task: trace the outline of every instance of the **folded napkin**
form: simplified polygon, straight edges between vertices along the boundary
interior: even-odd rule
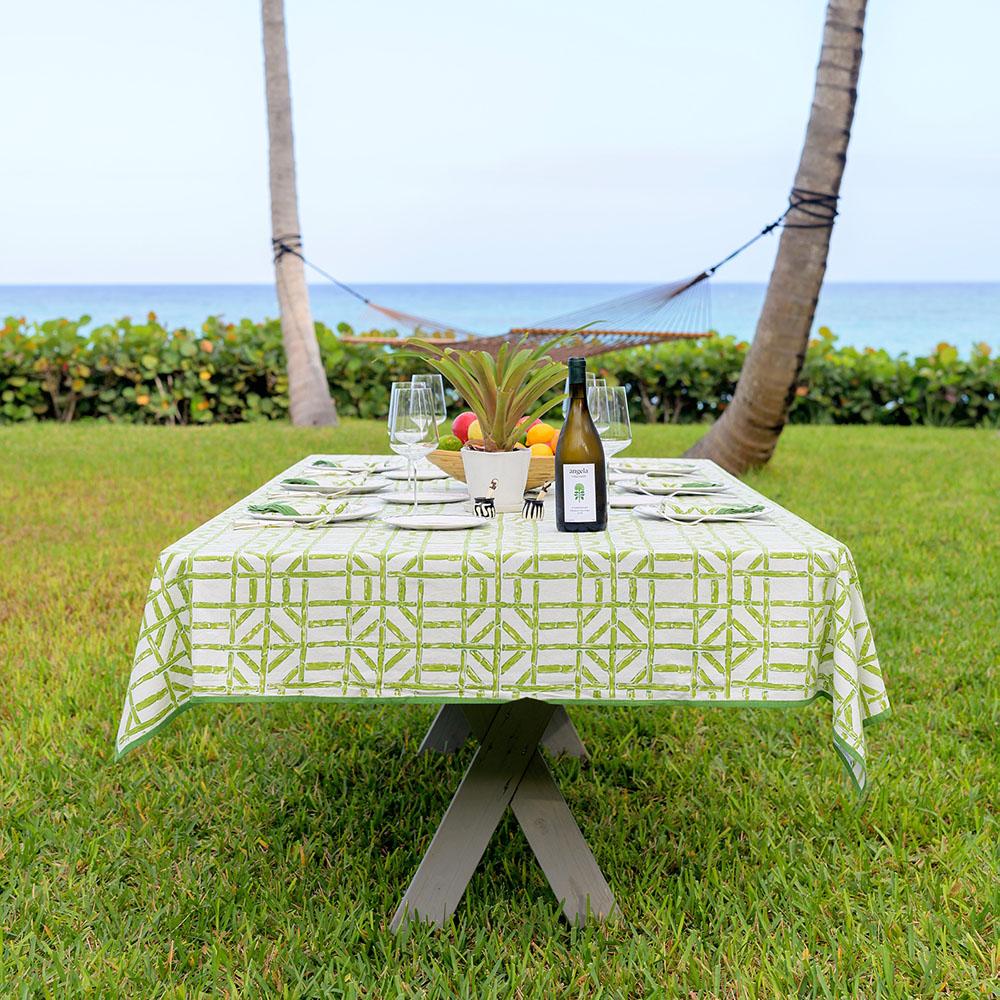
[[[348,460],[335,460],[319,459],[312,463],[313,467],[325,468],[340,472],[371,472],[385,464],[383,459],[366,460],[362,459]]]
[[[267,503],[253,504],[248,505],[248,511],[252,513],[263,514],[278,514],[290,516],[301,516],[299,511],[287,504],[278,502],[271,502]]]
[[[611,464],[618,470],[639,473],[648,475],[683,474],[690,474],[697,469],[692,463],[684,461],[673,462],[669,460],[663,467],[649,467],[647,463],[633,460],[613,460]]]
[[[323,482],[313,478],[301,477],[293,477],[281,480],[284,484],[317,486],[333,488],[363,486],[369,479],[371,473],[367,471],[354,471],[339,469],[326,471],[322,470]]]
[[[656,481],[656,477],[648,476],[638,478],[637,482],[640,486],[671,489],[694,489],[715,488],[723,485],[717,482],[705,480],[691,480],[680,482],[663,483],[662,481]],[[662,480],[663,477],[658,477]]]
[[[721,516],[746,515],[762,512],[765,508],[762,504],[735,505],[723,506],[697,505],[679,505],[672,503],[662,503],[659,507],[660,512],[667,517],[676,515],[715,517]]]
[[[285,503],[273,501],[267,503],[251,504],[247,508],[248,512],[256,514],[278,514],[296,517],[308,517],[325,515],[332,517],[344,513],[351,505],[346,502],[341,502],[332,508],[324,502],[309,504],[310,510],[304,510]]]

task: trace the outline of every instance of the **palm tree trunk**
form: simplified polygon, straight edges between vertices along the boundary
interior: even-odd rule
[[[745,360],[732,404],[714,426],[686,454],[713,459],[734,474],[767,462],[773,453],[786,420],[800,374],[826,266],[836,197],[839,193],[853,119],[861,57],[866,0],[829,0],[812,106],[790,204],[755,336]],[[808,194],[829,196],[824,203],[794,207],[799,199]]]
[[[283,340],[287,361],[290,414],[293,424],[311,426],[336,424],[337,419],[316,337],[302,259],[280,248],[279,243],[296,251],[301,251],[291,116],[291,104],[283,0],[262,0],[262,18],[269,142],[269,161],[272,237],[275,248],[275,274]]]

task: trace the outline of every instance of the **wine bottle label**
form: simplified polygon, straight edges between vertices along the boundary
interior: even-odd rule
[[[567,464],[562,466],[563,482],[563,517],[566,522],[592,522],[597,520],[597,505],[595,471],[594,463]]]

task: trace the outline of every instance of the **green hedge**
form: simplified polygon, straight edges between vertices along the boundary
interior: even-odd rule
[[[185,329],[166,330],[151,313],[144,324],[125,319],[80,333],[90,318],[53,320],[37,323],[9,317],[0,331],[0,421],[103,419],[134,423],[186,423],[235,422],[285,417],[288,406],[280,328],[277,322],[227,324],[210,317],[198,332]],[[810,344],[790,416],[794,422],[1000,426],[1000,362],[981,344],[966,359],[945,343],[926,357],[891,356],[883,350],[837,347],[834,335],[824,328]],[[645,421],[694,422],[714,419],[730,403],[747,345],[728,336],[697,342],[681,342],[603,355],[592,362],[607,376],[629,386],[634,419]],[[407,376],[417,363],[360,337],[344,342],[326,326],[316,326],[330,385],[341,415],[380,418],[386,414],[390,382]]]
[[[989,345],[979,344],[963,359],[955,347],[941,342],[931,355],[912,358],[870,348],[838,347],[833,332],[821,327],[818,338],[810,341],[790,413],[792,422],[835,424],[872,423],[876,424],[954,426],[1000,426],[1000,357],[993,359]],[[731,401],[748,344],[729,337],[718,337],[700,342],[682,342],[606,356],[598,360],[610,375],[629,387],[634,417],[650,422],[694,422],[719,415]]]

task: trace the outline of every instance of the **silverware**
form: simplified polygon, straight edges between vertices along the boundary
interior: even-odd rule
[[[312,521],[283,521],[249,520],[235,521],[229,526],[235,530],[241,530],[254,528],[303,528],[307,530],[333,525],[337,523],[336,519],[325,516]]]
[[[268,499],[295,500],[301,500],[305,497],[321,496],[327,499],[335,499],[351,495],[351,487],[335,487],[329,488],[317,487],[306,490],[291,491],[278,489],[267,494]]]

